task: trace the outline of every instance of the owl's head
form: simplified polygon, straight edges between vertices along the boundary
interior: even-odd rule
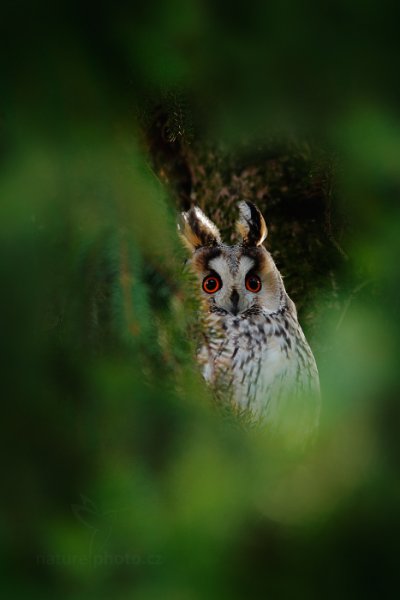
[[[256,313],[263,310],[269,313],[274,312],[280,308],[284,291],[283,282],[271,256],[262,244],[267,235],[267,226],[261,213],[255,205],[247,201],[241,201],[239,205],[239,218],[235,226],[240,238],[239,244],[229,246],[223,243],[218,228],[197,206],[182,214],[182,223],[180,227],[181,237],[192,254],[190,261],[191,267],[198,276],[200,292],[207,303],[210,311],[224,315],[242,315]]]

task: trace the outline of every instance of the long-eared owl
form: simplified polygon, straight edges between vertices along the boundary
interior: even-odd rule
[[[197,206],[182,214],[181,237],[192,254],[189,263],[197,278],[205,317],[204,338],[198,354],[204,377],[215,389],[222,389],[227,402],[238,412],[247,414],[256,421],[266,424],[272,429],[290,431],[304,438],[315,430],[319,417],[319,380],[316,362],[299,323],[295,306],[286,292],[282,278],[271,255],[262,244],[268,233],[262,213],[250,201],[239,202],[239,218],[235,226],[241,241],[236,245],[223,244],[218,228]]]

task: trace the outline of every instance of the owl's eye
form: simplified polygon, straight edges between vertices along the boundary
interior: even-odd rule
[[[202,284],[203,290],[207,293],[211,294],[216,292],[222,287],[222,283],[220,278],[216,275],[210,275],[206,277],[205,277]]]
[[[255,274],[254,274],[247,275],[245,282],[246,288],[249,291],[254,293],[258,293],[261,289],[262,286],[260,278],[256,275]]]

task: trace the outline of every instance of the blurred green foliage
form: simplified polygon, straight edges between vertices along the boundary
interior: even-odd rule
[[[270,598],[392,598],[398,585],[399,485],[398,400],[400,223],[399,218],[400,159],[398,5],[387,1],[243,3],[176,1],[121,5],[108,4],[3,2],[1,10],[0,185],[1,354],[4,418],[1,538],[4,598]],[[182,143],[191,174],[208,171],[191,191],[199,201],[226,180],[238,195],[256,177],[266,178],[270,190],[260,201],[271,208],[271,248],[280,253],[282,266],[317,354],[323,391],[321,432],[315,445],[301,456],[261,432],[252,432],[223,419],[215,409],[193,361],[197,309],[182,269],[184,255],[176,235],[175,224]],[[151,145],[154,110],[173,89],[186,97],[193,129],[185,142],[180,129],[166,134],[175,170],[160,174],[165,155]],[[285,158],[243,174],[239,182],[214,175],[224,168],[204,148],[222,146],[226,155],[234,155],[243,143],[253,150],[277,136],[290,140]],[[306,192],[318,178],[321,194],[342,224],[340,241],[323,229],[325,210],[309,209]],[[228,200],[221,203],[210,193],[209,205],[224,220],[229,213]],[[285,185],[297,200],[273,206]],[[303,144],[318,149],[318,160],[297,150]],[[187,158],[203,144],[204,162]],[[332,176],[323,156],[336,165]]]

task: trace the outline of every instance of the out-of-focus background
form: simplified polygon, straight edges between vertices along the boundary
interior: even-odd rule
[[[117,6],[112,2],[2,3],[0,25],[0,209],[2,452],[1,578],[4,598],[120,599],[276,598],[392,598],[399,583],[399,354],[400,158],[399,7],[389,1],[236,3],[174,0]],[[302,455],[222,417],[215,408],[194,363],[196,311],[182,267],[185,255],[176,234],[176,212],[196,201],[216,220],[229,240],[236,202],[245,197],[258,203],[269,225],[268,246],[283,274],[320,368],[323,402],[320,431],[316,444]]]

